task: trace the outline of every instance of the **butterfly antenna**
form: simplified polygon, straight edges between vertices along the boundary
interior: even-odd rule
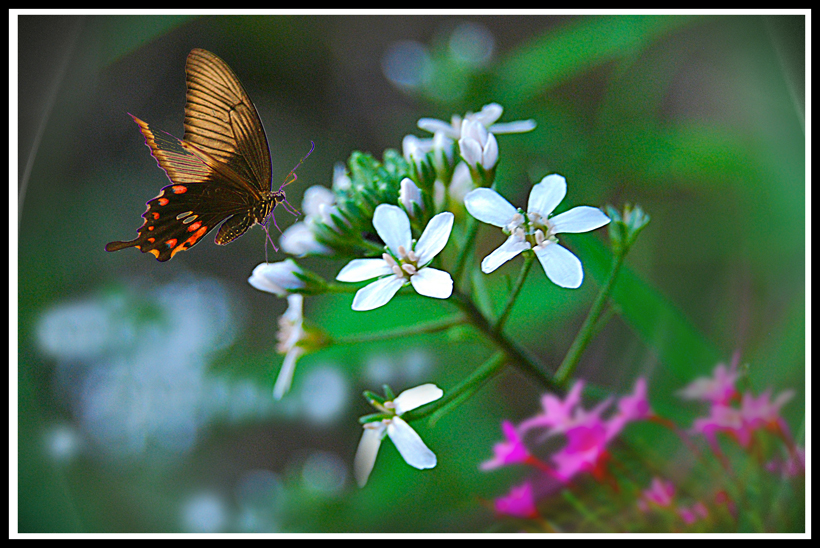
[[[301,165],[310,155],[314,151],[315,147],[315,143],[311,140],[311,149],[300,161],[291,171],[286,177],[284,182],[280,187],[279,192],[286,186],[296,181],[297,178],[295,172]],[[291,175],[293,177],[291,180]]]

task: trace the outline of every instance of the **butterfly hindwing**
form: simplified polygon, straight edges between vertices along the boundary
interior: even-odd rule
[[[143,213],[144,223],[138,230],[137,238],[127,242],[112,242],[106,246],[106,250],[114,251],[128,247],[136,247],[142,251],[154,254],[159,261],[167,261],[180,251],[190,248],[220,223],[233,215],[251,219],[245,230],[255,222],[250,214],[254,203],[252,196],[242,193],[235,181],[238,177],[227,168],[204,158],[184,142],[164,132],[155,132],[144,122],[133,116],[140,129],[152,154],[173,184],[164,187],[159,195],[147,202],[147,211]],[[230,176],[224,176],[227,169]]]

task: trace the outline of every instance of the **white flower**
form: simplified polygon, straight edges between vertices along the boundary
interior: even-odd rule
[[[420,189],[415,184],[410,178],[405,177],[400,183],[399,200],[400,203],[410,216],[414,216],[414,204],[418,206],[419,211],[423,211],[424,206]]]
[[[343,282],[357,282],[379,277],[376,281],[360,289],[354,297],[352,309],[362,311],[375,309],[387,303],[401,287],[409,282],[420,295],[443,299],[448,298],[452,294],[453,282],[448,272],[428,267],[432,260],[446,245],[452,228],[454,216],[449,212],[440,213],[431,219],[418,241],[413,248],[409,217],[400,207],[388,204],[380,204],[374,211],[373,226],[386,245],[386,251],[381,258],[363,259],[354,259],[339,272],[336,279]]]
[[[283,396],[290,389],[297,360],[305,353],[306,349],[298,345],[307,335],[303,327],[303,296],[298,294],[288,295],[288,307],[285,313],[279,319],[279,325],[277,353],[286,354],[274,387],[273,395],[276,400],[280,400]]]
[[[474,168],[479,164],[486,170],[490,170],[496,165],[498,158],[498,144],[495,137],[484,125],[477,121],[470,119],[465,119],[462,124],[461,136],[458,142],[461,156],[470,167]]]
[[[530,131],[536,127],[535,120],[525,120],[498,124],[494,123],[502,116],[503,109],[497,102],[483,106],[479,113],[467,113],[464,118],[458,115],[452,115],[450,124],[440,120],[431,118],[423,118],[418,121],[419,128],[432,133],[442,132],[446,136],[454,140],[459,140],[462,135],[463,121],[472,120],[481,124],[490,132],[497,135],[501,134],[520,133]]]
[[[279,241],[283,251],[292,255],[299,257],[316,254],[316,255],[331,254],[332,250],[326,246],[318,242],[314,233],[310,225],[306,222],[296,222],[283,231]]]
[[[335,200],[335,194],[329,189],[321,185],[315,185],[308,188],[303,195],[302,208],[305,215],[304,221],[295,223],[286,229],[279,238],[283,251],[299,257],[309,254],[329,254],[333,251],[317,241],[312,228],[316,222],[321,222],[333,228],[334,222],[330,214],[336,211]],[[337,171],[334,171],[334,185],[336,175]]]
[[[403,156],[407,161],[415,164],[418,170],[421,164],[425,159],[427,153],[433,150],[433,139],[423,139],[411,134],[407,134],[402,141],[402,148]]]
[[[554,174],[544,177],[540,183],[534,185],[530,193],[527,213],[517,209],[492,189],[477,188],[465,196],[465,205],[470,214],[480,221],[500,227],[509,235],[508,239],[482,261],[481,268],[484,273],[489,273],[525,250],[532,249],[535,253],[550,280],[561,287],[578,288],[583,280],[583,270],[580,260],[570,251],[558,244],[557,233],[579,233],[594,230],[609,223],[610,219],[596,207],[579,206],[551,218],[549,216],[566,195],[566,183],[564,177]]]
[[[303,288],[306,284],[293,273],[301,272],[300,268],[291,258],[284,261],[273,263],[261,263],[255,267],[248,281],[254,288],[274,294],[280,297],[283,297],[289,294],[291,290]]]
[[[435,385],[429,383],[403,391],[394,400],[385,402],[379,409],[391,415],[379,421],[363,424],[364,431],[354,459],[354,474],[359,487],[364,486],[373,468],[382,439],[387,435],[391,439],[404,460],[410,465],[418,469],[427,469],[435,467],[437,462],[436,456],[424,443],[415,431],[400,417],[406,412],[436,400],[443,396],[443,391]]]
[[[351,188],[352,182],[347,172],[345,165],[341,162],[337,162],[334,166],[334,171],[332,181],[332,189],[339,191],[345,191]]]

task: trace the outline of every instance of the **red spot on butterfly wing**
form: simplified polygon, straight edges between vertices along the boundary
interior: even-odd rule
[[[180,185],[175,185],[171,187],[171,191],[176,194],[181,194],[187,192],[188,188],[186,186]]]

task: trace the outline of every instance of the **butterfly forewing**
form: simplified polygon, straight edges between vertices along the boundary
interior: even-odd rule
[[[209,155],[231,167],[259,196],[271,189],[271,162],[269,148],[260,117],[240,82],[226,63],[211,53],[200,49],[195,49],[188,56],[186,67],[187,90],[184,122],[185,130],[184,141],[190,142]]]

